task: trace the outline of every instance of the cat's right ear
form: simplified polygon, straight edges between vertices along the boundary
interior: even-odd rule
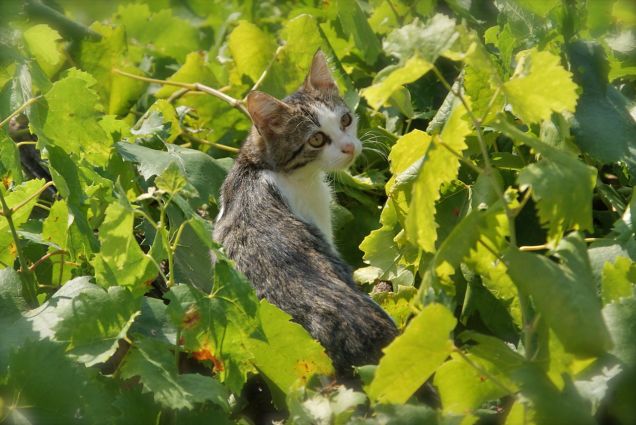
[[[258,91],[253,91],[248,94],[246,101],[247,105],[247,109],[251,117],[253,122],[261,134],[277,133],[281,132],[285,120],[285,116],[289,110],[289,106],[283,102],[265,93]]]

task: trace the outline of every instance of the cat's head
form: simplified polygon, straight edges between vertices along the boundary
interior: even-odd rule
[[[332,76],[324,54],[319,50],[314,56],[310,70],[303,85],[295,92],[281,101],[263,92],[253,91],[247,96],[247,108],[254,124],[253,133],[248,142],[244,154],[276,171],[290,172],[301,169],[332,171],[344,169],[351,165],[363,147],[357,137],[357,118],[340,97],[337,86]]]

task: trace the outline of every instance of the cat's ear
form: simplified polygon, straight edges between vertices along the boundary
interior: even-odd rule
[[[315,90],[338,94],[338,90],[337,86],[333,78],[326,58],[322,50],[318,50],[315,54],[313,58],[310,70],[303,85],[304,89],[308,91]]]
[[[276,133],[280,132],[285,120],[285,116],[289,109],[288,105],[268,94],[258,91],[251,91],[247,97],[247,108],[253,122],[259,131],[268,133],[272,132]]]

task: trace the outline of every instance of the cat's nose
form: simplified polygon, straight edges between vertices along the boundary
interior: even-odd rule
[[[353,143],[347,143],[343,145],[341,149],[342,153],[350,155],[354,153],[355,149],[355,147]]]

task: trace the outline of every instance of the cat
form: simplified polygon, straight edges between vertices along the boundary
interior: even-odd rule
[[[357,288],[350,268],[338,254],[333,240],[330,210],[332,192],[326,180],[325,172],[347,169],[361,151],[361,143],[357,137],[357,118],[342,101],[323,52],[319,50],[314,56],[310,70],[302,86],[295,92],[281,101],[263,92],[253,91],[246,98],[247,108],[253,122],[251,131],[221,189],[221,208],[215,223],[214,238],[251,282],[259,298],[263,297],[287,313],[321,343],[332,360],[337,374],[351,377],[353,366],[379,362],[382,350],[398,333],[391,318],[368,295]]]

